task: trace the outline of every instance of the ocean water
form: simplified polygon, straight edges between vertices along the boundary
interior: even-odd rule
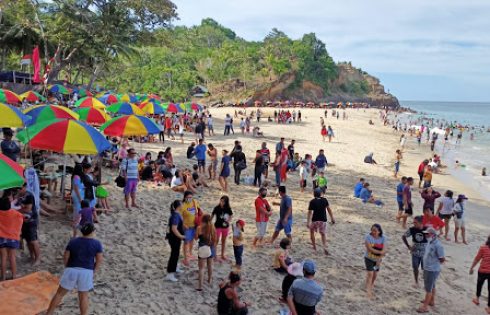
[[[490,127],[490,103],[437,102],[411,101],[402,101],[401,105],[417,111],[417,114],[406,114],[407,118],[413,121],[420,118],[426,118],[434,119],[434,125],[438,127],[441,123],[450,122],[456,122],[464,126],[471,127],[463,133],[463,137],[460,144],[456,144],[456,139],[457,131],[454,132],[454,137],[449,139],[448,143],[444,144],[443,136],[440,136],[436,147],[436,151],[443,156],[443,160],[448,164],[450,172],[456,177],[474,189],[480,192],[484,198],[490,201],[490,132],[486,132]],[[487,177],[481,176],[482,167],[487,167]],[[463,167],[455,167],[458,160]],[[473,133],[473,140],[469,139]]]

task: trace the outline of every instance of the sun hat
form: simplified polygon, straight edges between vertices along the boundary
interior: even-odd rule
[[[303,276],[303,268],[301,264],[297,262],[290,264],[287,269],[288,274],[297,277]]]

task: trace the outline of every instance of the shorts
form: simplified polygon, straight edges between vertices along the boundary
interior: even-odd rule
[[[95,196],[98,198],[106,198],[110,195],[109,194],[105,188],[101,186],[97,186]]]
[[[16,249],[20,248],[20,242],[19,240],[15,240],[3,238],[0,238],[0,248]]]
[[[325,166],[323,167],[317,167],[316,171],[318,172],[316,173],[324,172],[326,168]]]
[[[285,234],[288,236],[290,236],[292,232],[292,220],[288,220],[287,224],[285,225],[282,224],[282,220],[279,220],[276,225],[275,230],[277,232],[278,232],[284,229]]]
[[[421,268],[422,270],[423,268],[423,257],[419,257],[414,255],[412,255],[412,266],[413,270],[418,270],[420,266]]]
[[[202,138],[202,134],[200,133],[195,133],[195,135],[196,139],[201,140]]]
[[[60,280],[60,286],[66,290],[71,291],[76,288],[80,292],[87,292],[93,290],[93,270],[82,268],[74,267],[76,268],[68,267],[64,271],[62,276]]]
[[[184,244],[185,243],[189,243],[193,241],[195,236],[196,228],[190,228],[186,229],[184,234],[185,236]]]
[[[36,241],[38,240],[37,229],[38,227],[37,222],[24,222],[22,226],[22,228],[21,237],[27,241],[28,243],[31,242]]]
[[[365,265],[367,271],[372,272],[378,272],[380,268],[376,267],[377,262],[367,258],[368,257],[364,257]]]
[[[438,271],[428,271],[424,270],[423,279],[424,277],[424,287],[426,292],[428,293],[432,292],[435,287],[437,278],[438,278],[440,272]]]
[[[423,177],[424,173],[422,172],[423,173],[418,173],[420,181],[424,180],[423,179]]]
[[[263,238],[265,235],[267,231],[268,222],[256,222],[257,233],[257,237]]]
[[[300,186],[301,188],[305,188],[307,185],[307,180],[300,180]]]
[[[197,162],[198,166],[205,167],[206,163],[206,161],[204,160],[199,160],[198,158]]]
[[[410,204],[408,204],[408,207],[404,209],[405,214],[408,214],[406,215],[411,216],[413,213],[413,206],[410,202]]]
[[[322,234],[325,234],[326,232],[327,222],[321,221],[315,221],[311,223],[310,231],[317,232],[317,231]]]
[[[464,217],[459,218],[455,217],[454,221],[455,223],[455,227],[458,228],[464,228],[465,226],[465,222]]]
[[[439,213],[439,217],[443,220],[447,219],[451,219],[452,215],[453,214],[443,214]]]
[[[214,131],[213,125],[209,125],[207,126],[208,130],[209,131]]]
[[[404,210],[404,208],[403,201],[397,201],[398,205],[398,211],[399,211],[403,212]]]
[[[216,160],[212,160],[211,163],[212,168],[214,172],[216,172],[218,164],[218,161]]]
[[[132,193],[136,193],[137,189],[138,181],[138,179],[132,178],[131,179],[127,179],[126,184],[124,188],[124,194],[127,195],[131,194]]]
[[[229,228],[216,228],[216,235],[218,239],[219,239],[222,234],[222,237],[226,238],[228,236]]]

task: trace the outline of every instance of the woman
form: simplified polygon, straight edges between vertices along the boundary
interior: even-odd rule
[[[171,214],[168,223],[168,228],[167,232],[166,237],[171,248],[171,252],[169,260],[167,266],[167,275],[166,279],[173,282],[179,281],[175,278],[175,274],[177,271],[177,266],[180,253],[181,243],[185,239],[184,232],[183,223],[183,219],[180,213],[182,206],[181,202],[179,200],[175,200],[170,206],[170,210]]]
[[[443,220],[445,224],[444,231],[444,236],[447,241],[449,241],[450,240],[448,236],[449,230],[449,223],[453,215],[454,202],[453,197],[453,193],[451,190],[447,190],[442,198],[440,199],[438,209],[436,215],[437,215]]]
[[[172,168],[174,167],[173,156],[171,151],[171,147],[167,147],[165,151],[163,156],[167,165]]]
[[[180,170],[176,170],[174,175],[171,181],[171,189],[176,192],[180,192],[183,193],[187,190],[186,184],[185,186],[181,171]]]
[[[289,152],[286,147],[283,147],[280,153],[280,179],[281,183],[285,183],[287,180],[287,164],[289,157]]]
[[[378,224],[374,224],[371,228],[371,232],[365,236],[365,242],[366,252],[364,258],[366,269],[367,270],[366,285],[367,294],[368,298],[372,298],[373,294],[374,284],[377,277],[379,270],[382,257],[386,254],[386,243],[381,226]]]
[[[440,192],[434,191],[432,187],[426,187],[428,188],[424,188],[421,192],[421,196],[423,200],[424,199],[423,209],[430,208],[432,212],[434,214],[434,210],[435,200],[441,196]]]
[[[456,243],[459,243],[458,238],[459,230],[461,230],[462,242],[466,245],[468,244],[466,240],[465,233],[465,226],[464,213],[466,206],[465,208],[466,203],[465,202],[468,198],[464,195],[460,194],[457,199],[455,205],[453,209],[455,225],[455,230],[454,234]]]
[[[221,166],[219,178],[219,182],[221,186],[223,191],[226,192],[228,191],[228,186],[227,179],[230,175],[230,163],[231,159],[228,155],[228,151],[223,149],[222,153]]]
[[[77,165],[74,169],[72,180],[72,189],[71,193],[73,213],[73,220],[77,220],[81,207],[81,201],[85,199],[85,187],[82,180],[84,176],[83,169],[81,165]]]
[[[396,179],[399,172],[400,164],[402,158],[402,154],[401,150],[397,149],[396,152],[395,156],[394,171],[394,176]]]
[[[20,236],[24,218],[21,212],[10,208],[13,198],[12,190],[5,190],[2,197],[0,200],[0,246],[1,268],[0,281],[6,281],[7,261],[9,261],[11,270],[11,278],[15,280],[17,276],[16,259],[16,251],[20,246]]]
[[[429,165],[427,165],[424,171],[423,178],[424,182],[423,184],[423,188],[426,188],[431,186],[432,176],[432,167]]]
[[[233,213],[229,201],[229,197],[225,195],[220,198],[220,202],[214,209],[212,213],[212,218],[216,216],[216,220],[214,224],[216,231],[216,242],[215,246],[216,248],[221,237],[221,259],[224,261],[228,261],[228,259],[225,255],[225,251],[226,241],[229,230],[230,222],[232,222],[232,217]]]
[[[332,127],[330,126],[328,126],[327,133],[329,142],[331,142],[332,138],[334,137],[334,133]]]
[[[208,284],[211,284],[212,279],[213,265],[213,258],[214,244],[216,244],[217,239],[216,235],[216,231],[211,221],[211,215],[207,214],[203,214],[202,221],[198,227],[195,235],[195,239],[198,240],[198,265],[199,269],[198,286],[197,291],[202,291],[202,287],[204,272],[204,268],[207,264],[208,276]]]
[[[324,142],[325,142],[325,138],[328,134],[328,132],[325,125],[322,125],[321,130],[321,134]]]
[[[95,190],[98,185],[99,187],[99,183],[95,181],[91,173],[92,169],[92,165],[90,164],[83,164],[82,169],[83,167],[83,174],[82,181],[85,188],[84,195],[84,199],[85,199],[89,201],[89,206],[94,209],[97,203],[97,199],[95,196]]]
[[[470,274],[473,274],[475,266],[480,262],[480,266],[478,270],[477,289],[475,298],[473,298],[473,303],[476,305],[480,305],[479,300],[481,293],[482,287],[486,279],[487,282],[488,290],[487,296],[488,300],[486,310],[487,314],[490,314],[490,235],[486,241],[485,245],[481,246],[474,260],[470,269]]]
[[[237,315],[245,315],[249,313],[247,307],[250,303],[240,301],[237,290],[241,283],[241,279],[239,273],[231,272],[228,277],[228,281],[220,284],[220,290],[218,295],[218,299],[217,306],[218,315],[228,315],[232,314]]]
[[[152,161],[152,156],[151,152],[147,152],[145,155],[144,160],[144,164],[145,166],[149,165],[150,161]]]

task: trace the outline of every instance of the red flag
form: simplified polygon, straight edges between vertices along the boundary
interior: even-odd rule
[[[32,57],[34,72],[33,82],[35,83],[39,83],[41,82],[40,75],[40,66],[39,47],[37,46],[33,49]]]

